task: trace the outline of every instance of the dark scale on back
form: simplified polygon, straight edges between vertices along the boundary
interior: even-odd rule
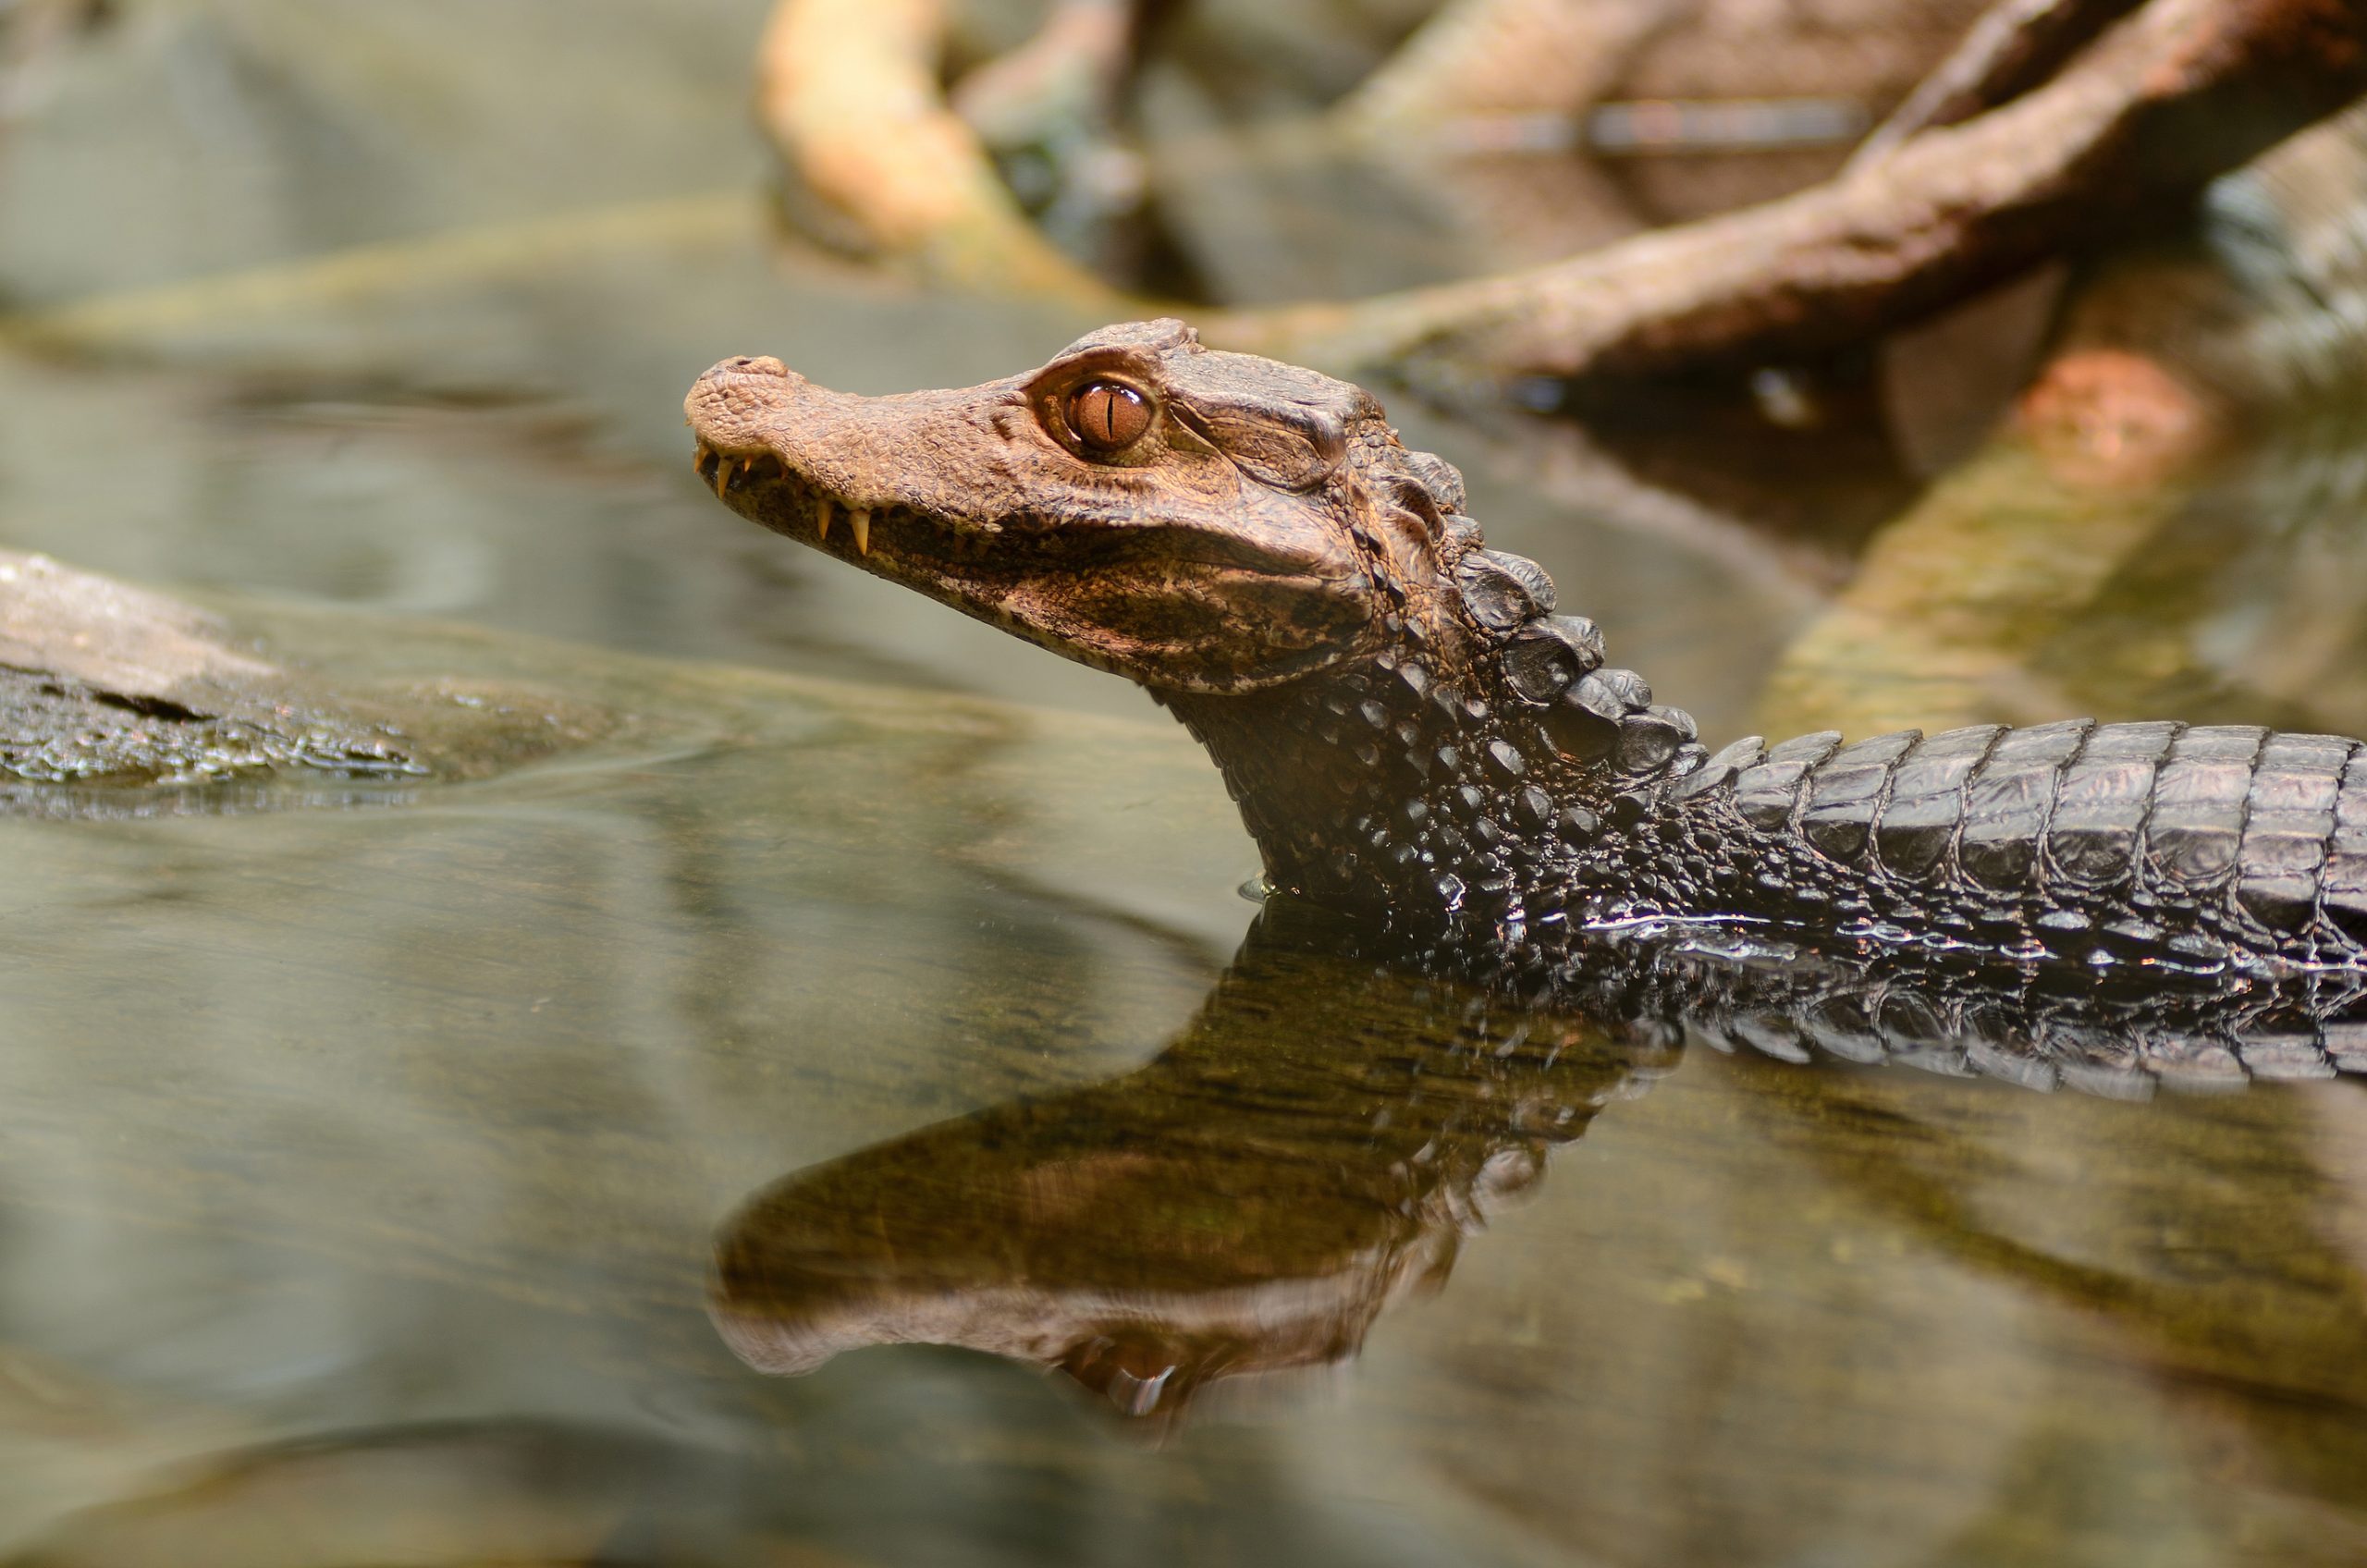
[[[1450,466],[1401,446],[1373,399],[1355,386],[1276,362],[1204,349],[1180,323],[1106,328],[1033,373],[963,390],[864,399],[818,389],[770,361],[726,361],[693,389],[702,472],[745,515],[1078,659],[1134,678],[1187,724],[1216,758],[1277,888],[1359,913],[1432,953],[1567,977],[1638,930],[1803,939],[1874,963],[2228,975],[2367,971],[2367,766],[2355,741],[2247,728],[2087,722],[1764,743],[1755,736],[1711,752],[1637,673],[1608,667],[1594,623],[1559,611],[1553,585],[1535,562],[1486,549]]]

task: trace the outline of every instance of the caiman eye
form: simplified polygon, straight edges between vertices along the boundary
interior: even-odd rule
[[[1140,438],[1151,423],[1152,412],[1148,399],[1134,388],[1112,381],[1095,380],[1084,384],[1068,394],[1062,408],[1071,433],[1090,451],[1099,453],[1120,450]]]

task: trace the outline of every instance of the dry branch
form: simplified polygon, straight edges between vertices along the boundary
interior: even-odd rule
[[[1036,232],[1001,182],[976,135],[948,107],[937,76],[945,24],[942,0],[780,0],[759,47],[757,116],[788,165],[793,192],[824,239],[861,251],[908,257],[939,277],[970,286],[1092,295],[1109,292]]]
[[[1643,236],[1535,269],[1360,300],[1217,315],[1203,322],[1209,340],[1350,369],[1384,368],[1443,390],[1527,376],[1620,379],[1821,353],[1886,332],[2013,276],[2039,261],[2177,218],[2201,186],[2367,92],[2367,0],[2148,0],[2066,67],[2062,59],[2135,0],[2005,0],[1880,135],[1895,143],[1857,160],[1841,178],[1775,202]],[[761,49],[759,110],[800,190],[843,243],[915,262],[928,274],[961,286],[1054,292],[1114,314],[1148,311],[1062,257],[1024,217],[970,129],[947,107],[936,76],[944,23],[942,0],[780,0]]]
[[[1852,168],[1884,156],[1917,133],[1961,123],[2037,88],[2137,6],[2139,0],[1999,0],[1967,34],[1962,42],[1853,153]]]
[[[1207,324],[1211,340],[1339,366],[1395,365],[1418,383],[1453,386],[1470,378],[1645,376],[1748,358],[1810,355],[1878,334],[2008,277],[2044,257],[2106,239],[2179,212],[2203,184],[2367,92],[2367,6],[2340,0],[2152,0],[2079,62],[2029,96],[1959,126],[1921,133],[1883,159],[1788,199],[1637,239],[1538,269],[1355,302],[1235,314]]]

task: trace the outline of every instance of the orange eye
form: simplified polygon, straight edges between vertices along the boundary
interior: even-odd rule
[[[1064,416],[1073,434],[1090,452],[1110,452],[1128,447],[1142,436],[1151,423],[1151,406],[1142,393],[1120,383],[1098,380],[1085,383],[1070,393],[1064,402]]]

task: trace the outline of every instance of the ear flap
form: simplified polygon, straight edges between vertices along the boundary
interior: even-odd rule
[[[1346,458],[1348,431],[1357,421],[1380,417],[1379,404],[1359,388],[1305,369],[1249,356],[1205,351],[1169,357],[1163,367],[1166,391],[1183,417],[1253,478],[1276,489],[1302,493],[1318,488],[1337,472]]]
[[[1323,410],[1296,406],[1261,407],[1253,410],[1196,404],[1190,411],[1205,435],[1237,465],[1265,484],[1300,494],[1319,488],[1340,467],[1346,450],[1344,423]]]

